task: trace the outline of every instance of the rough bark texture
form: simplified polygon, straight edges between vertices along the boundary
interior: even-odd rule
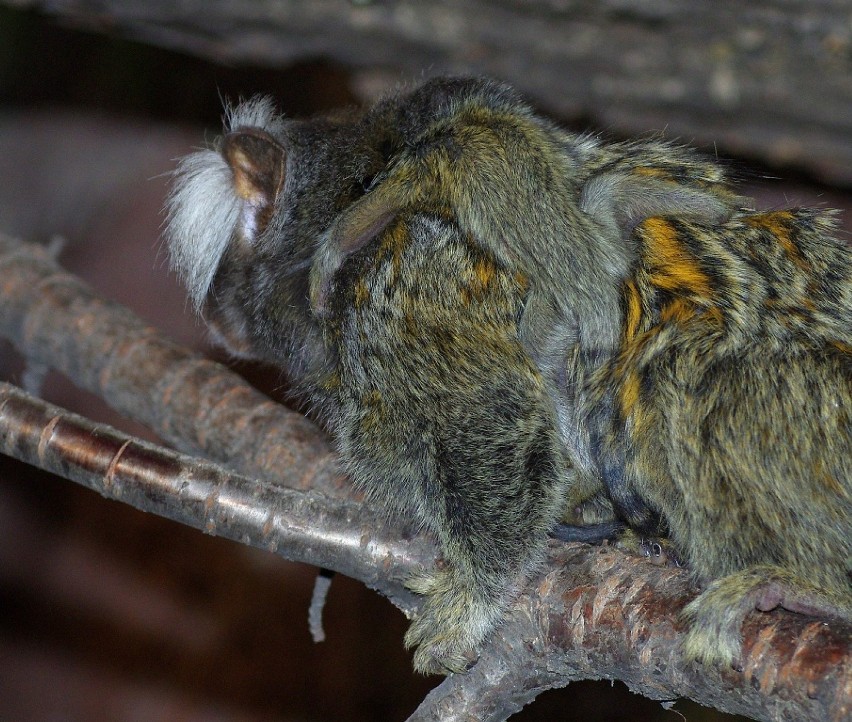
[[[670,136],[779,164],[796,164],[824,180],[852,185],[852,6],[845,0],[777,0],[694,2],[663,0],[395,0],[346,2],[342,0],[212,0],[203,4],[190,0],[4,0],[10,5],[39,9],[80,26],[116,32],[220,61],[278,66],[303,58],[325,56],[386,79],[444,72],[487,73],[511,81],[549,111],[625,134],[665,129]]]
[[[708,706],[762,720],[845,720],[852,712],[850,660],[850,628],[813,622],[803,625],[794,615],[752,616],[744,627],[743,672],[683,664],[678,642],[683,629],[677,620],[678,611],[696,594],[684,570],[657,566],[606,548],[591,549],[577,545],[559,546],[553,543],[545,574],[530,587],[471,672],[474,681],[459,675],[449,677],[429,695],[412,720],[503,720],[547,689],[582,679],[620,679],[632,690],[662,702],[686,696]]]
[[[79,386],[101,397],[118,412],[147,426],[176,448],[227,464],[237,471],[291,488],[315,490],[344,498],[352,494],[324,434],[305,418],[273,402],[223,366],[179,347],[120,305],[98,298],[86,284],[62,270],[42,247],[23,244],[0,233],[0,296],[3,300],[0,316],[0,334],[10,339],[31,360],[55,368]]]
[[[27,394],[9,383],[0,383],[0,452],[69,479],[108,497],[209,533],[280,554],[286,558],[337,571],[360,580],[385,595],[407,613],[417,608],[413,595],[402,587],[403,579],[415,569],[434,561],[435,547],[429,540],[390,526],[385,515],[353,500],[333,500],[315,490],[297,491],[230,472],[221,466],[129,437],[108,426],[92,422]]]
[[[658,566],[613,549],[553,543],[543,573],[527,587],[504,626],[492,637],[481,658],[468,674],[451,676],[429,695],[412,720],[503,720],[546,689],[581,679],[621,679],[633,690],[653,699],[670,700],[685,696],[716,708],[761,719],[847,719],[852,711],[852,628],[781,612],[751,615],[745,626],[742,671],[685,665],[680,653],[678,613],[696,593],[685,570]],[[264,452],[271,458],[286,458],[292,448],[302,449],[273,484],[251,481],[195,459],[185,458],[98,426],[26,396],[7,384],[0,386],[0,451],[57,472],[111,497],[213,533],[276,551],[284,556],[349,573],[390,595],[403,609],[412,610],[412,601],[398,585],[405,573],[434,559],[434,545],[391,524],[351,500],[333,501],[319,493],[283,490],[281,484],[337,490],[323,481],[329,449],[308,422],[293,425],[288,411],[265,432]],[[160,423],[177,445],[187,448],[210,446],[217,429],[197,409],[209,376],[185,372],[202,361],[159,338],[128,312],[95,298],[85,285],[59,270],[41,249],[0,237],[0,334],[12,338],[25,355],[62,367],[139,421],[185,416],[185,423]],[[127,368],[123,384],[102,382],[118,377],[129,356],[119,350],[141,346],[153,350],[145,375]],[[227,426],[245,429],[255,415],[251,402],[229,411]],[[239,388],[242,382],[220,366],[214,374],[227,387]],[[259,394],[251,398],[262,407],[274,405]],[[220,440],[226,444],[232,429],[224,428]]]

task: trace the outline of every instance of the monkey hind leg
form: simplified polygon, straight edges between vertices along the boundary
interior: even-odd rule
[[[537,425],[548,420],[527,416],[521,433],[497,417],[489,406],[477,408],[478,421],[467,426],[463,423],[453,424],[455,439],[444,439],[445,453],[438,454],[433,475],[426,483],[435,484],[443,493],[433,494],[423,493],[420,508],[424,519],[438,536],[445,565],[414,576],[407,581],[408,587],[426,598],[406,637],[406,646],[415,648],[414,667],[424,673],[462,672],[477,658],[480,647],[545,555],[547,533],[559,516],[565,475],[559,466],[558,441],[549,424]],[[474,427],[474,439],[465,431]]]
[[[405,585],[412,591],[426,597],[423,608],[412,623],[405,636],[405,646],[409,649],[414,648],[413,665],[416,671],[425,674],[445,674],[449,672],[463,672],[476,660],[480,644],[502,616],[502,608],[493,600],[478,594],[479,589],[463,576],[455,566],[424,572],[408,577]]]
[[[848,581],[838,580],[837,587],[825,588],[818,587],[802,579],[793,570],[773,565],[757,565],[713,581],[698,597],[685,607],[682,616],[690,626],[683,642],[685,657],[708,664],[741,665],[741,627],[748,614],[755,610],[767,612],[780,607],[797,613],[852,621],[852,590]]]

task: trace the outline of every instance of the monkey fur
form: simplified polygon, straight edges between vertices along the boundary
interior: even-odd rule
[[[609,535],[623,522],[638,534],[666,535],[705,589],[686,609],[685,654],[708,663],[736,663],[741,623],[749,611],[784,606],[794,611],[852,619],[852,345],[852,262],[848,248],[835,238],[832,215],[805,209],[758,213],[731,190],[723,167],[684,148],[653,139],[616,144],[566,132],[531,110],[512,89],[487,79],[438,78],[367,108],[309,120],[284,120],[264,98],[232,108],[219,144],[181,160],[169,204],[167,236],[174,265],[217,338],[236,354],[275,363],[335,439],[342,458],[357,485],[389,511],[411,517],[437,536],[446,564],[408,581],[427,600],[405,637],[418,671],[442,673],[465,670],[543,555],[547,534],[566,521],[557,536],[587,540]]]

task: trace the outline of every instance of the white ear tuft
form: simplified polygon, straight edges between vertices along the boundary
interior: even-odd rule
[[[173,188],[166,204],[166,231],[172,266],[181,276],[196,310],[201,307],[223,256],[243,216],[259,212],[251,206],[254,200],[241,197],[235,183],[235,172],[219,146],[217,150],[203,150],[187,156],[180,160],[174,175]],[[243,128],[260,130],[273,142],[271,134],[283,128],[284,119],[276,113],[271,98],[260,96],[226,109],[225,127],[232,133]]]
[[[272,99],[265,96],[257,96],[234,106],[226,107],[226,129],[230,131],[237,130],[242,127],[251,127],[260,128],[272,134],[284,123],[283,118],[276,113]]]
[[[182,277],[194,306],[198,310],[202,304],[223,255],[231,240],[233,231],[239,219],[241,204],[234,191],[232,171],[220,154],[212,150],[205,150],[183,157],[176,169],[173,189],[167,201],[167,236],[172,266]]]

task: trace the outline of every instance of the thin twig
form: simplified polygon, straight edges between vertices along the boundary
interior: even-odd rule
[[[312,639],[316,643],[324,642],[326,638],[323,626],[323,612],[332,581],[335,574],[329,570],[321,569],[316,576],[308,615],[309,627]]]

